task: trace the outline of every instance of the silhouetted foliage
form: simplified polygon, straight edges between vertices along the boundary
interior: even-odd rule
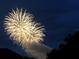
[[[68,37],[67,36],[62,44],[60,44],[59,49],[54,49],[51,51],[52,52],[48,54],[48,58],[46,59],[61,59],[74,58],[79,58],[79,32],[75,32],[77,33],[74,33],[74,35],[69,34]]]

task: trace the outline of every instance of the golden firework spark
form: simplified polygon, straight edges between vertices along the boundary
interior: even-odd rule
[[[5,17],[5,19],[4,23],[5,29],[9,35],[12,40],[13,40],[24,48],[27,53],[30,52],[30,54],[34,57],[38,59],[46,59],[46,54],[50,51],[52,50],[48,47],[40,43],[40,41],[43,41],[43,37],[45,36],[44,31],[45,31],[44,26],[41,26],[41,24],[34,21],[34,19],[33,15],[29,13],[25,10],[21,9],[19,11],[18,7],[15,12],[15,10],[12,10],[12,12],[10,12],[8,16]]]
[[[43,26],[40,26],[40,23],[36,23],[34,20],[34,19],[33,15],[27,12],[25,11],[27,10],[22,11],[24,10],[22,9],[19,10],[18,7],[16,11],[14,10],[13,9],[11,13],[9,13],[9,15],[5,17],[4,26],[5,24],[5,29],[10,36],[10,39],[12,36],[13,40],[19,41],[17,42],[23,43],[21,42],[22,40],[24,44],[24,42],[38,42],[43,41],[43,37],[45,36],[44,31],[44,30]]]

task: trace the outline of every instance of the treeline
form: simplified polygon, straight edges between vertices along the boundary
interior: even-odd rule
[[[77,59],[75,58],[79,59],[79,32],[75,32],[74,34],[69,34],[68,37],[65,38],[63,43],[62,43],[59,45],[59,49],[54,49],[51,51],[52,52],[48,54],[48,58],[46,59],[67,59],[71,58],[69,59],[73,58]]]

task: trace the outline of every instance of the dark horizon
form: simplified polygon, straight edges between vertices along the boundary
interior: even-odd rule
[[[56,48],[52,49],[52,51],[51,52],[47,54],[47,58],[45,59],[55,59],[59,58],[60,59],[64,59],[62,58],[66,59],[70,57],[70,58],[74,58],[76,55],[76,58],[79,58],[78,54],[79,52],[79,39],[78,41],[79,37],[79,31],[77,32],[76,32],[73,34],[69,34],[67,35],[69,36],[65,37],[64,42],[59,45],[59,48],[55,49]],[[35,58],[31,58],[27,56],[24,57],[20,55],[15,52],[10,50],[11,49],[4,48],[0,48],[0,59],[4,59],[5,58],[10,59],[14,58],[23,59],[33,59]],[[40,55],[39,54],[39,56],[40,56]]]

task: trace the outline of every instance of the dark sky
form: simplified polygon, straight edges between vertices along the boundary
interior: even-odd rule
[[[45,40],[43,43],[47,45],[52,48],[57,48],[60,42],[63,42],[64,38],[64,37],[68,35],[68,33],[73,33],[78,30],[79,30],[79,0],[0,0],[0,48],[8,48],[20,54],[25,55],[25,53],[21,48],[11,41],[6,33],[5,34],[3,23],[5,16],[9,14],[7,13],[11,11],[11,9],[21,8],[26,9],[30,12],[36,17],[37,21],[41,22],[43,26],[44,25],[46,29],[46,37],[44,38]]]

